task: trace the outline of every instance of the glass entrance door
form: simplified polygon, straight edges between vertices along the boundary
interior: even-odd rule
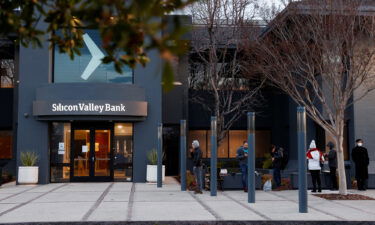
[[[110,176],[110,159],[111,159],[110,155],[111,137],[111,133],[109,129],[106,129],[102,130],[95,130],[95,141],[94,162],[94,176]]]
[[[72,148],[71,181],[109,181],[113,180],[113,168],[111,159],[112,151],[112,141],[113,131],[112,126],[93,126],[75,125],[72,130]]]

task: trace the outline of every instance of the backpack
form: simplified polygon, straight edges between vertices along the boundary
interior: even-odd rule
[[[281,170],[284,170],[286,167],[288,163],[289,157],[289,156],[288,152],[283,149],[284,148],[279,147],[279,152],[280,152],[282,156],[281,161]]]

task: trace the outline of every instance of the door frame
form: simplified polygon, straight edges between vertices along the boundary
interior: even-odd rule
[[[113,181],[114,177],[113,158],[113,149],[114,143],[113,145],[114,135],[114,123],[110,122],[71,122],[71,137],[70,168],[70,182],[109,182]],[[82,130],[90,130],[90,153],[89,160],[90,158],[89,169],[89,176],[82,177],[74,176],[74,148],[75,150],[74,141],[74,134],[75,130]],[[95,130],[103,130],[107,128],[110,132],[110,153],[109,157],[110,159],[109,163],[110,175],[108,176],[95,176],[95,163],[92,159],[95,155]]]

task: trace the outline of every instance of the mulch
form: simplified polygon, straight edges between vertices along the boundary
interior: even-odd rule
[[[358,194],[350,194],[346,195],[336,194],[313,194],[314,196],[322,198],[329,200],[375,200],[375,199],[370,197]]]

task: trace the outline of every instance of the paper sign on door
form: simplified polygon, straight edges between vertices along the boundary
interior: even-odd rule
[[[58,149],[58,154],[60,155],[64,155],[65,153],[65,149],[64,142],[59,142]]]
[[[82,145],[82,153],[84,153],[88,152],[88,149],[87,145]]]

